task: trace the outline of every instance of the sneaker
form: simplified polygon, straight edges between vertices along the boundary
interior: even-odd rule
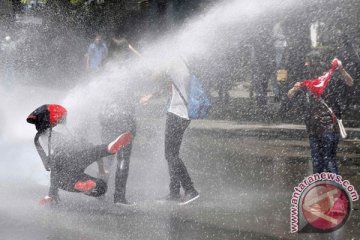
[[[121,148],[127,145],[132,142],[133,136],[131,132],[127,132],[122,134],[121,134],[117,139],[110,143],[109,144],[107,148],[108,152],[112,154],[114,154],[118,152]]]
[[[74,188],[79,191],[82,192],[89,192],[93,190],[96,186],[96,182],[92,180],[88,180],[84,182],[80,181],[77,181],[75,184]]]
[[[200,195],[196,190],[192,190],[192,191],[185,192],[185,195],[183,199],[181,200],[183,201],[178,204],[180,205],[184,205],[188,204],[192,202],[200,197]]]
[[[122,200],[118,201],[117,200],[114,204],[117,206],[132,206],[137,205],[133,202],[130,202],[125,199]]]

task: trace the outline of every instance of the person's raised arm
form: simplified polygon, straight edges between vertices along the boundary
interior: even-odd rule
[[[109,51],[107,46],[106,43],[103,43],[104,49],[104,56],[103,57],[104,59],[108,57],[108,51]]]
[[[89,46],[87,51],[85,55],[84,56],[85,58],[86,70],[90,70],[90,56],[92,49],[92,44],[89,45],[91,46]]]
[[[152,93],[142,96],[139,101],[141,105],[147,105],[152,98],[161,96],[166,90],[165,88],[164,90],[164,86],[158,86],[157,89],[152,92]],[[164,74],[160,72],[154,72],[151,77],[151,81],[152,81],[158,84],[159,83],[163,82]]]
[[[351,86],[353,86],[353,79],[349,73],[344,69],[342,65],[341,64],[338,68],[338,70],[344,79],[346,85]]]

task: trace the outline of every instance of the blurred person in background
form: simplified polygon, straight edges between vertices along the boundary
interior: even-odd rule
[[[108,49],[100,34],[96,34],[94,41],[94,42],[89,45],[87,52],[85,56],[86,60],[86,69],[91,72],[98,72],[101,68],[103,66],[104,62],[108,55]]]
[[[101,128],[101,139],[103,143],[107,143],[116,137],[118,132],[131,132],[134,137],[136,133],[135,104],[135,98],[133,90],[122,87],[115,92],[115,96],[105,100],[104,106],[99,115],[99,120]],[[133,203],[128,201],[126,197],[126,188],[130,165],[130,158],[133,146],[132,141],[118,152],[115,157],[111,156],[107,157],[111,161],[105,161],[111,164],[114,157],[116,160],[115,187],[114,198],[114,203],[119,206],[127,205],[128,206],[133,205]],[[124,64],[132,57],[137,57],[129,47],[130,46],[128,42],[125,38],[117,37],[113,37],[109,49],[109,60],[116,64],[119,67],[124,67]]]
[[[275,51],[275,71],[271,79],[272,81],[272,87],[275,99],[275,101],[279,101],[280,99],[280,88],[279,83],[276,76],[276,71],[285,67],[285,63],[284,59],[285,51],[287,47],[287,43],[285,34],[282,26],[282,22],[279,22],[274,25],[273,30],[274,45]]]

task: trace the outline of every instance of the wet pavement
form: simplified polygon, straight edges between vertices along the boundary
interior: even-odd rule
[[[255,133],[255,128],[247,126],[248,134],[244,134],[245,127],[233,126],[229,123],[218,124],[206,121],[193,122],[185,134],[181,155],[201,196],[197,201],[185,206],[160,202],[156,200],[166,195],[168,182],[167,167],[163,154],[163,121],[155,119],[141,119],[139,123],[139,130],[136,138],[131,164],[127,195],[128,200],[138,203],[133,207],[117,207],[112,204],[113,185],[114,177],[112,173],[109,181],[110,187],[105,199],[95,199],[79,194],[61,192],[61,204],[52,208],[45,208],[38,205],[38,201],[47,191],[47,187],[43,185],[47,178],[41,179],[36,172],[42,170],[31,139],[13,143],[0,142],[0,149],[4,154],[1,163],[0,227],[1,239],[10,240],[24,239],[29,240],[47,239],[51,240],[84,239],[217,239],[360,239],[360,211],[354,211],[345,226],[333,233],[323,234],[291,234],[289,220],[292,189],[300,183],[306,175],[310,175],[308,142],[304,137],[290,138]],[[359,156],[357,141],[341,142],[338,156],[341,164],[340,171],[354,186],[359,186]],[[353,206],[358,207],[358,201]]]

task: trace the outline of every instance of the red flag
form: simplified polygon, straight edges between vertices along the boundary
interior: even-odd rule
[[[302,87],[305,87],[315,95],[317,96],[321,96],[328,84],[334,71],[342,64],[341,61],[335,58],[331,63],[331,67],[330,70],[323,75],[315,79],[304,80],[301,84]]]

